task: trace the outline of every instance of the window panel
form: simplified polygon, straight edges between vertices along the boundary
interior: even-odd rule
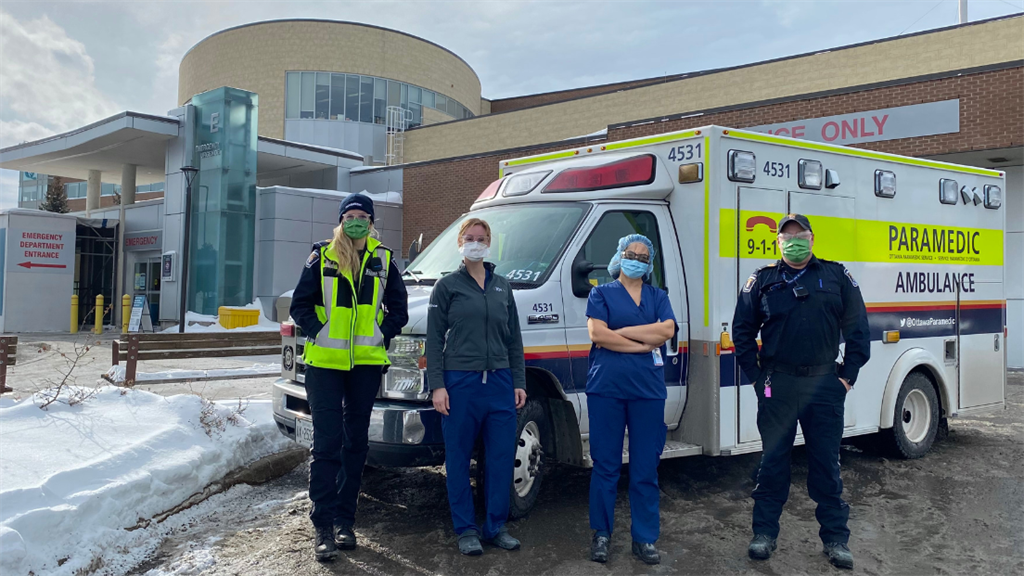
[[[301,95],[300,118],[313,118],[315,110],[315,94],[316,84],[315,86],[316,74],[313,72],[303,72],[301,75]]]
[[[286,76],[286,118],[300,118],[301,81],[301,74],[297,72],[288,72]]]
[[[418,104],[422,102],[422,89],[409,85],[409,95],[408,99],[410,104]]]
[[[360,113],[359,118],[361,122],[371,123],[373,120],[372,115],[374,82],[372,77],[361,76],[360,85]]]
[[[316,73],[316,89],[315,117],[318,119],[327,119],[329,114],[330,98],[330,73]]]
[[[337,120],[343,120],[345,107],[345,74],[331,74],[331,92],[330,115],[330,119]]]
[[[401,101],[400,106],[408,110],[408,106],[409,98],[408,100],[409,85],[402,83],[401,86]]]
[[[440,111],[447,113],[447,97],[440,94],[436,94],[436,104],[435,108]]]
[[[385,79],[374,78],[374,123],[378,124],[382,124],[386,123],[387,82]]]
[[[388,81],[388,95],[387,106],[400,106],[401,100],[401,90],[400,83],[393,81]]]
[[[359,121],[359,76],[355,75],[347,75],[346,88],[346,102],[345,119],[352,121]]]
[[[409,103],[412,118],[409,123],[408,127],[418,126],[422,124],[422,105],[417,103]]]
[[[447,102],[447,112],[451,117],[457,118],[457,109],[459,105],[455,100],[449,98]]]
[[[434,108],[435,106],[435,92],[428,90],[423,90],[423,95],[422,104],[427,107]]]

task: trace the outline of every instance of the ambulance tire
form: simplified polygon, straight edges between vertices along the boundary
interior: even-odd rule
[[[906,459],[914,459],[922,457],[929,451],[937,436],[941,422],[939,400],[935,389],[930,379],[920,372],[912,372],[905,379],[897,397],[892,428],[887,431],[890,440],[889,445],[894,455]]]
[[[523,408],[517,411],[516,459],[510,491],[509,521],[525,517],[532,510],[538,498],[545,469],[543,456],[550,448],[550,425],[543,403],[539,400],[529,398]],[[479,510],[484,508],[484,483],[486,464],[486,457],[480,445],[476,464],[476,502]]]

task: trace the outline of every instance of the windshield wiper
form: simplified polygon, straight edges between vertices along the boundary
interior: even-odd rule
[[[422,283],[422,280],[417,276],[417,272],[411,270],[407,270],[403,273],[406,274],[411,275],[415,282],[420,283]]]

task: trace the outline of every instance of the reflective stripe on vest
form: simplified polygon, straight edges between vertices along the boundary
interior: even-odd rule
[[[339,270],[336,261],[328,256],[329,245],[321,248],[320,269],[324,306],[315,308],[325,327],[306,346],[303,353],[304,361],[311,366],[349,371],[355,365],[382,365],[389,364],[387,353],[383,346],[383,335],[379,325],[383,318],[383,296],[391,255],[390,251],[373,238],[367,238],[367,250],[360,265],[359,276],[360,282],[356,282],[351,273]],[[371,251],[381,262],[384,270],[367,276],[366,269]],[[368,281],[372,282],[372,295],[369,302],[359,303],[362,289],[369,289]],[[347,292],[348,299],[339,303],[339,295],[342,291]],[[324,273],[330,269],[334,273]]]

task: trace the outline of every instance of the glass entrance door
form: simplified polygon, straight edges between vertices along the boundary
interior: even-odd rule
[[[154,327],[158,325],[160,294],[160,258],[141,259],[134,264],[133,285],[133,295],[145,295],[148,303],[150,316]]]

